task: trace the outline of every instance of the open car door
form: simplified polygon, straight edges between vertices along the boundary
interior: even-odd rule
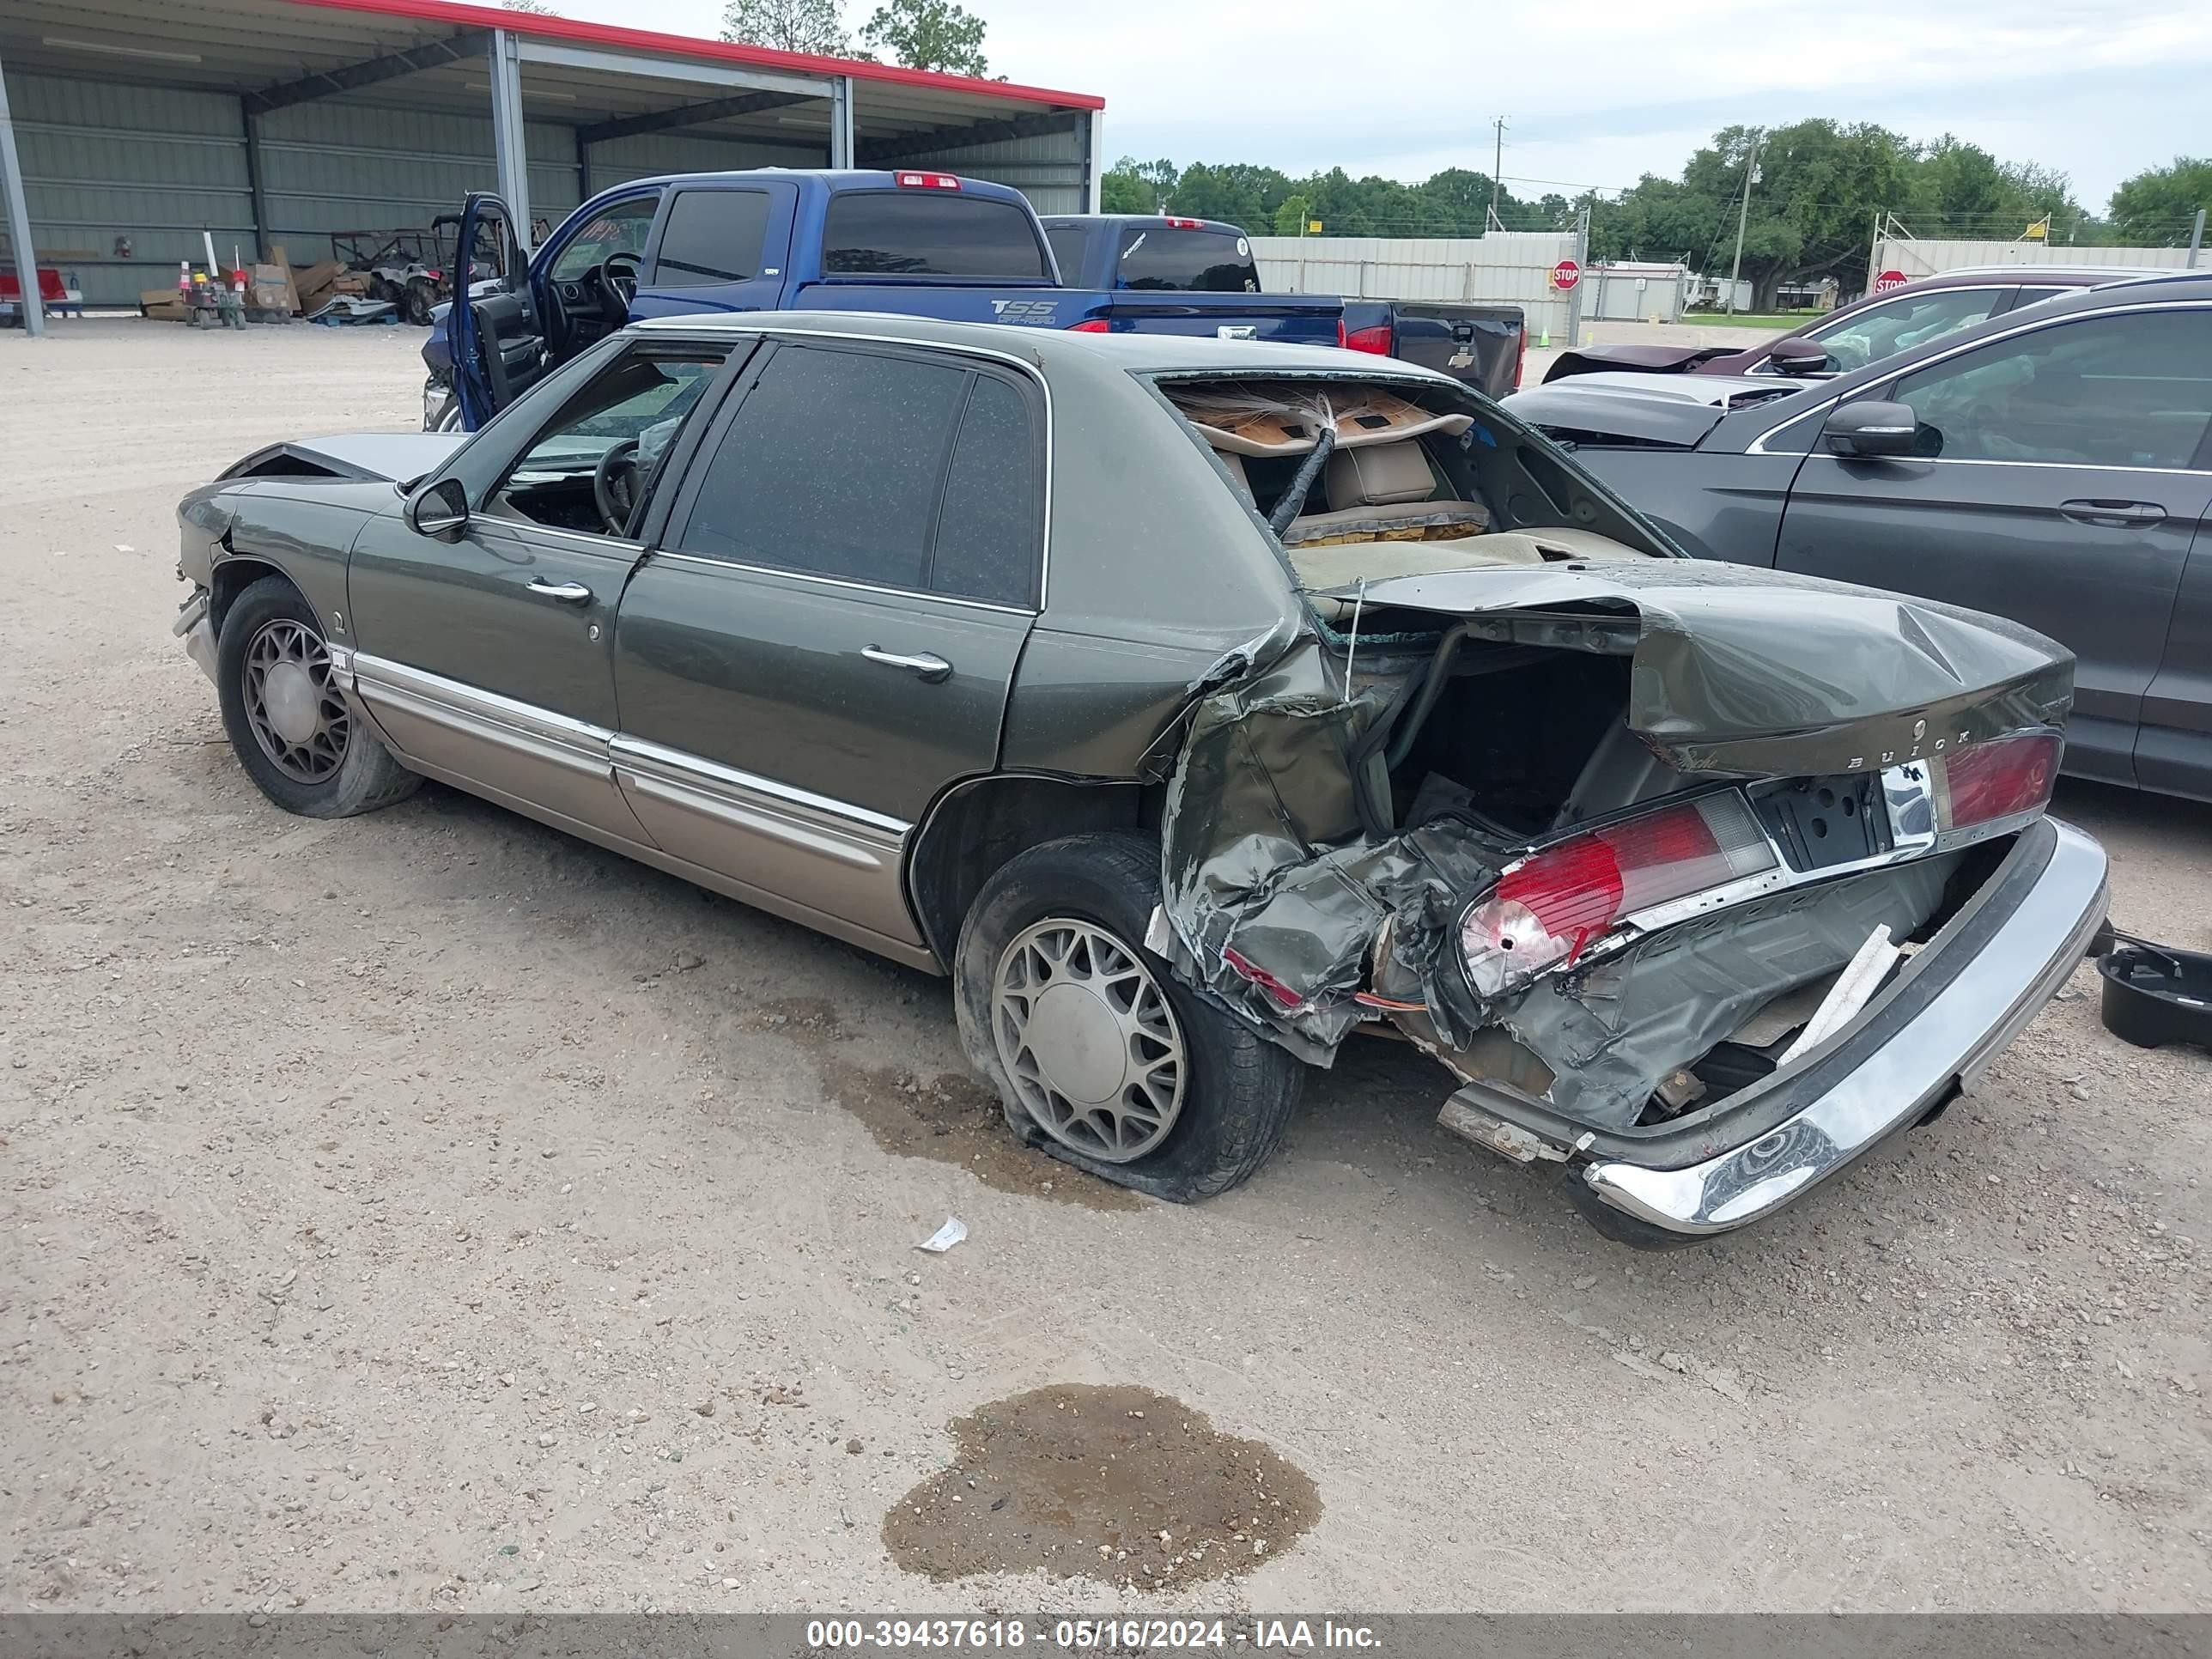
[[[548,334],[530,283],[528,261],[507,205],[495,195],[472,191],[465,200],[456,234],[457,289],[451,315],[453,376],[466,430],[476,430],[544,374],[550,364]]]

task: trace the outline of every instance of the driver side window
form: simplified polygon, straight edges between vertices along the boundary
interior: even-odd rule
[[[724,362],[723,352],[708,347],[646,345],[628,350],[578,389],[541,428],[489,495],[484,512],[580,533],[626,536],[685,419],[700,400]]]
[[[553,263],[549,275],[553,281],[574,281],[615,253],[641,256],[659,201],[658,191],[617,202],[594,216],[562,249]]]

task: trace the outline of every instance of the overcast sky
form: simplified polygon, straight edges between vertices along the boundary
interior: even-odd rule
[[[1413,181],[1449,166],[1491,167],[1492,116],[1508,118],[1504,172],[1516,195],[1587,185],[1624,187],[1646,172],[1674,176],[1695,146],[1730,122],[1772,124],[1814,115],[1876,121],[1921,139],[1951,131],[2008,161],[2032,160],[2069,173],[2079,200],[2098,212],[2122,179],[2181,154],[2212,152],[2212,9],[2208,0],[1851,0],[1851,3],[1794,4],[1789,0],[1575,0],[1500,5],[1441,0],[1122,0],[1096,8],[1053,0],[966,0],[988,22],[992,69],[1016,81],[1104,96],[1108,155],[1255,161],[1297,173],[1330,165]],[[720,0],[551,0],[570,15],[708,35],[719,28]],[[848,0],[847,19],[857,26],[874,1]]]

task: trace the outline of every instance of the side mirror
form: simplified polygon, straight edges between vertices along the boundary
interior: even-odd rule
[[[1924,429],[1911,407],[1895,402],[1869,400],[1843,404],[1832,412],[1824,424],[1822,437],[1828,449],[1838,456],[1860,458],[1911,456],[1919,451]]]
[[[1789,337],[1778,342],[1768,350],[1767,367],[1777,374],[1793,375],[1824,374],[1831,371],[1832,366],[1826,349],[1815,342],[1800,337]]]
[[[419,533],[442,540],[458,541],[471,516],[465,489],[457,478],[444,477],[416,492],[408,501],[404,513],[409,526]]]

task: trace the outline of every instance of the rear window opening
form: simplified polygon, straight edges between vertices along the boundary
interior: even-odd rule
[[[1231,488],[1271,527],[1297,580],[1325,622],[1340,619],[1345,605],[1313,596],[1341,592],[1367,581],[1480,567],[1661,556],[1657,538],[1560,462],[1555,450],[1455,389],[1317,378],[1297,380],[1174,380],[1161,389],[1212,454]]]

